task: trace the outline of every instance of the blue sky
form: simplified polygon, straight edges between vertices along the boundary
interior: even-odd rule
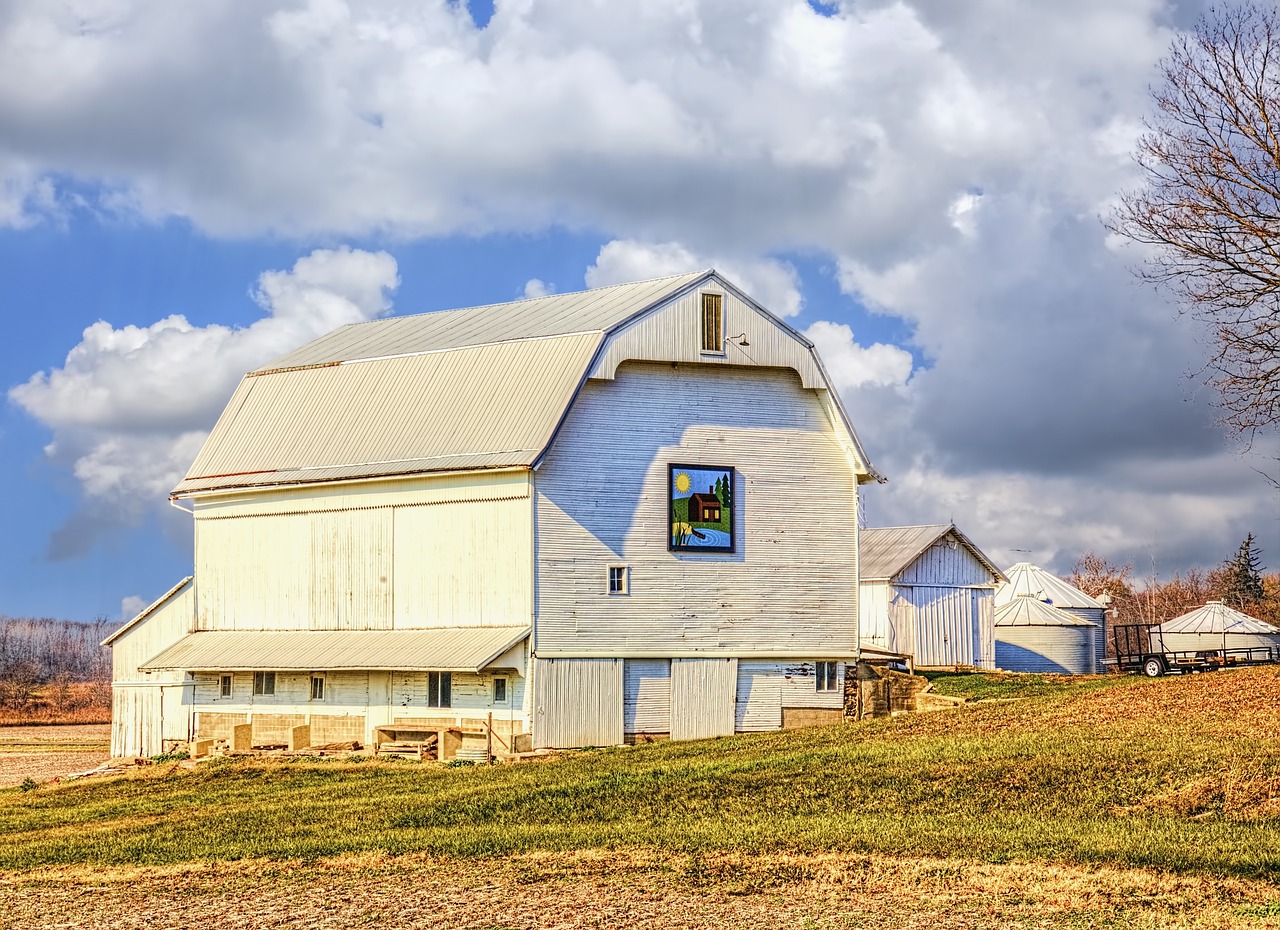
[[[1069,10],[979,2],[808,4],[794,0],[657,0],[635,8],[578,0],[501,2],[496,5],[324,0],[177,7],[154,0],[87,0],[65,5],[19,0],[0,13],[0,284],[9,336],[0,346],[0,469],[6,532],[0,535],[0,614],[119,618],[191,571],[190,522],[164,501],[241,372],[341,322],[485,303],[715,266],[817,343],[875,465],[891,480],[864,495],[871,525],[954,521],[1000,563],[1030,558],[1062,572],[1086,549],[1163,574],[1221,561],[1252,531],[1270,568],[1280,566],[1280,501],[1256,471],[1274,451],[1265,441],[1250,458],[1214,425],[1213,395],[1196,380],[1204,336],[1128,272],[1143,256],[1108,237],[1099,219],[1137,178],[1130,159],[1158,58],[1198,9],[1143,0],[1083,2]]]

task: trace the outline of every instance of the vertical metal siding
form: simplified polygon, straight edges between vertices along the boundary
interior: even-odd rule
[[[623,729],[626,734],[647,733],[671,733],[671,661],[666,659],[646,660],[627,659],[623,665]]]
[[[311,520],[312,589],[309,614],[312,629],[328,630],[391,629],[391,597],[393,577],[392,512],[386,509],[366,510],[315,514]]]
[[[559,748],[616,745],[623,742],[622,659],[536,659],[533,734],[535,746]]]
[[[983,669],[996,669],[995,657],[994,590],[974,590],[971,592],[973,601],[973,615],[975,619],[975,644],[976,666]]]
[[[994,583],[992,573],[964,546],[950,534],[924,552],[894,578],[895,583],[921,585],[981,585]]]
[[[735,702],[737,679],[737,659],[714,658],[710,659],[674,659],[671,670],[671,740],[696,739],[733,734],[735,721]]]
[[[999,668],[1010,671],[1069,674],[1088,674],[1094,671],[1095,650],[1094,639],[1095,627],[1075,626],[1001,626],[996,628],[996,663]]]
[[[190,690],[182,685],[184,674],[178,670],[145,674],[138,671],[139,665],[191,632],[195,622],[195,591],[189,586],[112,642],[113,683],[111,755],[120,757],[153,755],[163,752],[163,739],[186,739],[189,732],[192,708]]]
[[[791,372],[726,368],[654,366],[628,363],[619,369],[617,380],[588,383],[536,477],[538,541],[538,653],[543,656],[608,655],[655,658],[701,652],[716,655],[788,655],[851,654],[856,647],[856,610],[853,475],[820,402]],[[673,462],[736,467],[737,551],[731,554],[671,553],[667,548],[667,464]],[[610,598],[605,585],[608,564],[630,565],[630,594]]]
[[[900,589],[906,604],[901,616],[912,624],[913,653],[915,664],[922,666],[974,665],[973,632],[975,624],[969,589],[956,589],[941,587],[905,587]]]
[[[1103,608],[1061,607],[1061,610],[1097,624],[1097,630],[1094,637],[1095,641],[1095,671],[1100,671],[1104,669],[1104,661],[1106,657],[1107,631],[1107,610]]]

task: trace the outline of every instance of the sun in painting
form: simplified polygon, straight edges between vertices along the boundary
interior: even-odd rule
[[[689,492],[691,485],[690,477],[687,473],[681,472],[675,477],[675,486],[677,491],[681,494],[685,494]]]

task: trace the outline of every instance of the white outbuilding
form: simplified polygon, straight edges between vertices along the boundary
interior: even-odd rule
[[[1222,600],[1213,600],[1203,606],[1153,628],[1151,633],[1158,634],[1164,651],[1173,653],[1227,650],[1270,650],[1272,659],[1280,659],[1280,628],[1252,617],[1228,606]]]
[[[264,744],[398,741],[401,732],[486,733],[496,748],[600,746],[633,739],[698,738],[841,718],[846,668],[858,660],[858,486],[876,478],[811,341],[711,270],[606,288],[348,325],[247,373],[171,500],[192,514],[195,572],[109,639],[115,649],[113,754],[145,755],[193,738]]]
[[[1060,674],[1091,674],[1097,671],[1095,640],[1099,629],[1096,624],[1070,612],[1053,606],[1032,594],[1020,594],[995,609],[995,654],[997,668],[1008,671]]]
[[[995,667],[992,595],[1005,576],[974,544],[952,524],[861,529],[859,536],[860,586],[860,641],[863,646],[909,656],[917,667]]]
[[[1105,659],[1107,630],[1106,619],[1107,609],[1104,604],[1059,577],[1029,562],[1021,562],[1013,565],[1005,573],[1009,582],[996,590],[995,603],[997,609],[1012,602],[1020,595],[1029,595],[1054,607],[1088,621],[1095,626],[1094,644],[1095,652],[1094,668],[1101,670]]]

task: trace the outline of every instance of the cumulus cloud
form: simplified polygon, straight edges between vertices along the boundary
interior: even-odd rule
[[[264,271],[252,293],[264,315],[248,327],[196,326],[177,313],[148,326],[115,327],[103,320],[90,325],[60,368],[39,372],[8,392],[9,399],[51,430],[54,437],[45,450],[49,458],[71,466],[86,499],[80,514],[55,535],[50,549],[55,556],[81,555],[91,547],[98,532],[134,519],[164,497],[183,475],[242,374],[342,324],[374,319],[391,309],[387,293],[398,286],[396,261],[388,253],[344,249],[315,251],[297,261],[289,271]]]
[[[1129,154],[1147,108],[1155,63],[1199,7],[1151,0],[1084,0],[1071,4],[889,0],[839,4],[825,17],[800,0],[655,0],[626,9],[589,0],[524,0],[501,4],[483,29],[460,3],[291,0],[185,6],[154,0],[73,5],[13,0],[0,15],[0,227],[69,209],[68,189],[86,190],[93,210],[143,218],[185,217],[202,231],[225,235],[442,235],[563,228],[607,239],[585,277],[589,286],[716,266],[779,315],[797,317],[820,346],[875,463],[895,482],[868,503],[888,520],[961,518],[1026,537],[1030,524],[989,497],[1002,487],[1016,500],[1054,502],[1048,538],[1131,541],[1165,513],[1164,539],[1242,538],[1267,486],[1224,450],[1206,395],[1195,392],[1199,334],[1128,278],[1125,255],[1097,222],[1122,190],[1139,182]],[[218,407],[183,395],[224,396],[230,381],[202,366],[200,340],[217,341],[221,358],[243,343],[177,317],[140,329],[97,324],[61,369],[33,379],[14,398],[54,427],[54,448],[71,457],[88,489],[131,483],[127,440],[152,422],[174,443]],[[842,291],[872,312],[902,320],[912,345],[857,344],[868,328],[824,307],[810,315],[798,266],[829,266]],[[1180,467],[1195,504],[1163,508],[1149,492],[1153,474]],[[162,404],[120,378],[131,351],[146,382],[180,398]],[[165,356],[190,358],[190,379],[147,371],[148,360],[166,344]],[[259,289],[267,305],[294,300],[264,280]],[[342,302],[306,309],[331,323],[344,312]],[[109,428],[119,447],[78,438]],[[555,290],[533,278],[525,294]],[[247,349],[230,369],[250,368]]]
[[[719,258],[698,254],[678,242],[649,243],[632,240],[612,240],[601,248],[594,263],[586,271],[585,280],[588,287],[597,287],[670,275],[682,274],[714,267],[770,311],[784,317],[796,315],[803,308],[797,273],[789,263],[771,259]]]

